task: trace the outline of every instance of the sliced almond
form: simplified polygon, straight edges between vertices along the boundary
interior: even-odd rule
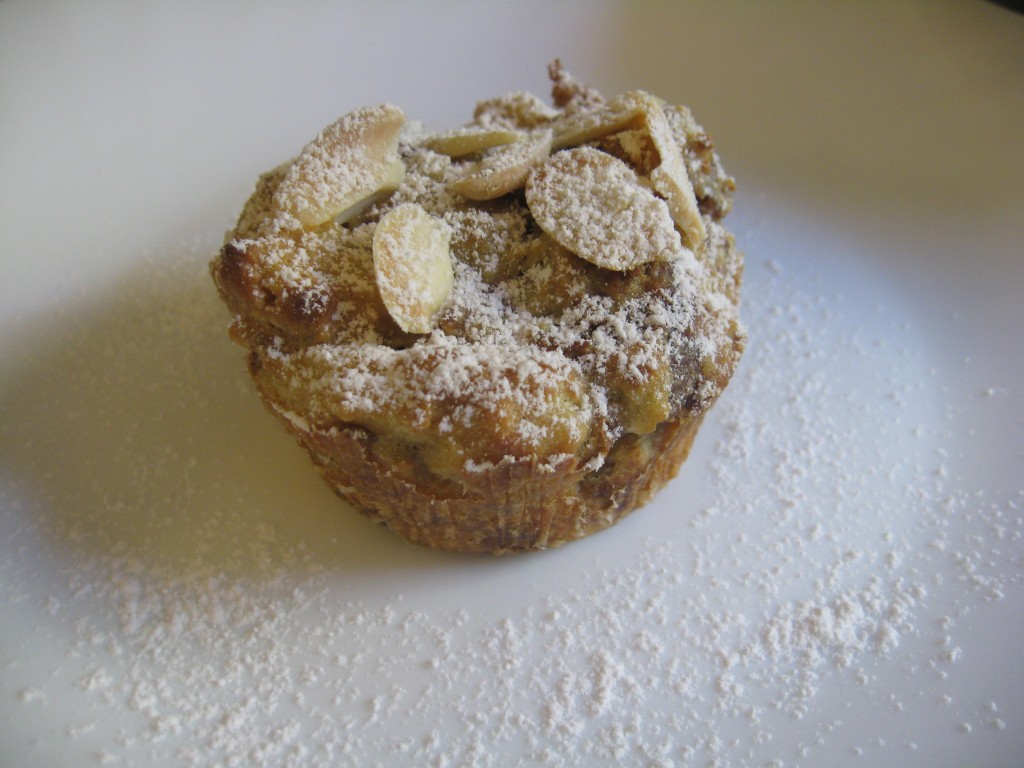
[[[659,103],[655,98],[648,96],[645,100],[644,120],[661,162],[649,175],[656,191],[666,199],[673,219],[681,230],[684,244],[695,251],[706,236],[693,187],[688,175],[682,153],[672,134],[671,127]]]
[[[666,259],[680,250],[681,243],[666,202],[655,195],[625,162],[591,147],[578,147],[556,153],[531,173],[526,185],[526,199],[531,212],[540,227],[564,247],[589,262],[607,269],[624,271],[657,259]]]
[[[523,133],[512,129],[498,128],[491,129],[471,126],[428,137],[422,144],[431,150],[452,157],[459,157],[483,151],[491,148],[516,142],[523,137]]]
[[[359,109],[344,116],[326,128],[302,150],[275,191],[274,198],[275,209],[281,214],[292,217],[303,227],[316,227],[346,211],[372,195],[397,188],[404,177],[405,170],[397,149],[399,133],[405,122],[404,113],[397,107],[386,104]]]
[[[381,296],[390,315],[404,331],[412,333],[428,333],[433,330],[452,289],[454,276],[450,250],[451,229],[443,222],[434,218],[417,203],[407,203],[394,208],[381,218],[376,227],[372,245],[375,278]]]
[[[660,159],[659,165],[649,174],[654,189],[667,200],[672,217],[682,232],[684,244],[695,250],[706,235],[693,189],[680,148],[673,138],[671,127],[657,98],[645,92],[633,91],[619,96],[596,108],[567,113],[553,123],[553,149],[580,145],[634,127],[642,127],[650,136]]]
[[[544,129],[525,135],[520,141],[495,148],[492,152],[473,165],[465,175],[451,185],[451,190],[473,200],[487,200],[496,198],[523,187],[531,170],[544,160],[550,153],[552,135],[550,130]]]
[[[628,92],[594,108],[564,113],[557,118],[552,125],[554,150],[580,145],[625,129],[640,119],[645,112],[645,100],[650,98],[647,94],[640,92]]]
[[[474,112],[474,119],[477,124],[484,127],[498,127],[531,129],[547,125],[560,113],[531,93],[513,92],[503,96],[479,102]]]

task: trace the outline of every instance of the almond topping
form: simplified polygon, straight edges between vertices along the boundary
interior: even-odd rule
[[[684,244],[696,251],[706,234],[693,187],[688,175],[680,148],[673,138],[670,125],[659,103],[654,97],[646,96],[646,108],[644,114],[648,130],[660,158],[660,164],[651,173],[651,180],[656,191],[666,199],[673,219],[682,232]]]
[[[550,153],[552,135],[550,130],[544,129],[526,135],[520,141],[495,148],[479,162],[471,166],[467,174],[451,185],[452,191],[474,200],[487,200],[496,198],[523,187],[531,170],[545,159]]]
[[[530,211],[541,228],[563,246],[590,263],[611,270],[624,271],[657,259],[666,259],[680,250],[681,242],[665,201],[657,197],[627,164],[611,155],[590,147],[579,147],[556,153],[531,173],[526,185],[526,198]]]
[[[383,301],[390,315],[403,330],[410,333],[428,333],[433,330],[453,287],[453,267],[449,247],[451,231],[447,224],[433,217],[417,203],[407,203],[394,208],[381,218],[374,232],[372,250],[376,282]]]
[[[479,102],[474,112],[474,120],[479,126],[490,127],[524,128],[531,129],[541,127],[551,122],[559,113],[536,96],[530,93],[516,92],[504,96]]]
[[[483,151],[491,148],[516,142],[523,136],[523,132],[510,129],[499,128],[491,129],[475,127],[467,127],[429,137],[422,143],[430,150],[453,157],[459,157]]]
[[[672,137],[671,129],[658,99],[643,91],[633,91],[619,96],[596,108],[567,113],[556,120],[553,126],[553,149],[583,144],[629,128],[640,127],[649,134],[660,159],[660,163],[651,173],[651,182],[656,192],[667,200],[672,217],[682,232],[684,244],[694,250],[706,236],[692,185],[688,176],[681,150]]]
[[[566,147],[577,146],[625,129],[638,121],[645,111],[645,100],[652,98],[642,92],[627,92],[595,108],[564,113],[557,118],[553,125],[553,149],[558,150]]]
[[[273,201],[275,209],[280,213],[293,218],[304,228],[316,227],[350,209],[374,195],[395,190],[404,178],[405,169],[397,150],[399,133],[405,122],[404,114],[397,106],[384,105],[359,109],[342,117],[326,128],[302,150],[275,191]]]

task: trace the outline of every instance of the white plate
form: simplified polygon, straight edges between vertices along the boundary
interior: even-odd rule
[[[807,6],[518,4],[513,7],[459,2],[420,8],[393,3],[236,8],[0,4],[0,306],[5,332],[0,343],[0,765],[727,765],[1016,766],[1024,753],[1024,401],[1021,335],[1024,330],[1024,70],[1024,19],[994,5]],[[544,63],[555,56],[609,94],[637,86],[692,106],[742,187],[731,223],[749,257],[743,307],[751,343],[735,381],[712,413],[682,474],[647,507],[611,530],[553,552],[502,559],[452,556],[412,548],[342,507],[255,398],[205,268],[259,172],[287,157],[332,118],[359,105],[390,99],[438,129],[463,122],[476,99],[518,88],[544,93]]]

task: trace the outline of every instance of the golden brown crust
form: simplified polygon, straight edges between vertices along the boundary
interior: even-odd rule
[[[330,487],[360,510],[416,543],[463,552],[507,552],[554,546],[605,528],[643,503],[678,471],[707,410],[727,384],[743,350],[745,335],[737,317],[743,258],[720,221],[729,212],[734,185],[691,113],[636,90],[610,100],[576,81],[556,62],[551,68],[555,107],[525,93],[480,102],[468,127],[432,136],[402,125],[405,115],[390,105],[361,109],[331,124],[293,160],[263,175],[211,268],[215,283],[235,317],[231,336],[250,351],[249,369],[265,403],[306,448]]]
[[[438,549],[474,553],[505,553],[541,549],[561,545],[607,528],[648,501],[654,493],[675,476],[689,452],[703,417],[699,414],[686,421],[663,422],[653,433],[618,441],[600,470],[590,471],[573,457],[542,466],[535,459],[509,460],[476,471],[474,492],[440,484],[418,465],[415,456],[401,460],[393,452],[382,455],[374,450],[375,435],[358,427],[306,430],[289,421],[289,428],[309,452],[326,482],[343,498],[368,517],[383,523],[411,542]]]

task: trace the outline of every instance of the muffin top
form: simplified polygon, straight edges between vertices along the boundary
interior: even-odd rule
[[[233,337],[251,350],[250,368],[269,402],[299,428],[325,430],[351,426],[413,445],[430,471],[455,482],[502,462],[528,460],[541,468],[567,462],[599,468],[612,444],[625,434],[650,434],[660,423],[707,410],[727,383],[744,345],[738,312],[742,259],[721,220],[731,208],[733,190],[708,137],[687,111],[638,90],[610,99],[579,83],[556,62],[551,67],[553,105],[522,92],[480,102],[465,127],[442,133],[428,132],[390,104],[356,110],[324,129],[296,158],[263,175],[212,266],[215,281],[234,314]]]

